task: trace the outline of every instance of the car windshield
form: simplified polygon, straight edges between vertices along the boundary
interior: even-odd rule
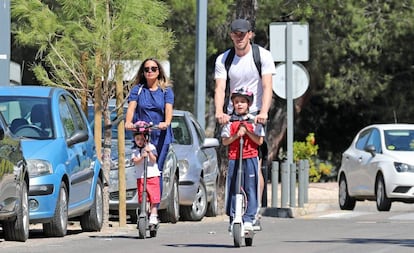
[[[385,139],[385,145],[388,150],[397,151],[414,151],[414,129],[408,129],[406,130],[386,130],[384,131]]]
[[[34,97],[0,96],[0,110],[4,117],[10,129],[16,136],[40,139],[54,139],[54,129],[53,127],[50,109],[50,102],[48,98]]]
[[[93,128],[94,122],[94,108],[91,104],[89,107],[88,105],[88,120],[90,123]],[[117,125],[114,125],[112,128],[112,139],[117,139],[118,137],[118,129]],[[109,109],[111,112],[111,117],[110,115],[111,121],[114,121],[116,118],[117,114],[115,110],[115,107],[110,106]],[[132,131],[125,131],[125,140],[128,141],[132,142],[133,138],[132,133]],[[124,116],[126,113],[127,108],[124,108]],[[102,137],[103,135],[105,133],[102,133]]]

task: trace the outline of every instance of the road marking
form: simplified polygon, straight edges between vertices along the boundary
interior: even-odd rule
[[[320,218],[351,218],[360,216],[369,214],[371,212],[358,212],[352,211],[354,212],[344,212],[334,213],[318,216]]]

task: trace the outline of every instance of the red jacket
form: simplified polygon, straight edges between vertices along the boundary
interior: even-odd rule
[[[244,136],[243,155],[243,159],[257,157],[258,155],[258,146],[247,134]],[[239,150],[240,138],[239,138],[233,142],[229,145],[228,153],[228,157],[230,160],[234,160],[239,159]],[[253,127],[252,123],[249,123],[241,121],[235,121],[231,123],[230,130],[230,136],[232,136],[236,134],[239,128],[239,124],[244,124],[249,131],[253,133]]]

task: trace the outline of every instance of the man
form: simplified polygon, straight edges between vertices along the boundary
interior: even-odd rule
[[[268,113],[272,100],[272,76],[276,72],[274,63],[271,52],[259,46],[261,69],[261,77],[254,61],[251,40],[253,36],[253,32],[251,28],[250,22],[244,19],[236,19],[231,24],[231,28],[230,36],[235,50],[235,54],[228,73],[225,66],[226,59],[230,52],[230,49],[219,55],[216,60],[215,65],[215,117],[221,126],[229,122],[233,108],[232,104],[225,101],[229,99],[225,97],[226,91],[226,83],[229,78],[229,94],[232,94],[234,91],[243,87],[254,93],[254,100],[250,108],[250,113],[255,115],[254,123],[259,124],[266,124],[268,117]],[[259,168],[259,184],[260,188],[259,193],[262,194],[264,187],[264,178]],[[259,165],[262,163],[260,159]]]

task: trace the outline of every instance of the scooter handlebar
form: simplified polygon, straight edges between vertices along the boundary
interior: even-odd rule
[[[139,121],[134,123],[134,131],[143,133],[147,133],[154,129],[159,129],[159,126],[157,125],[155,125],[151,122]]]
[[[229,115],[230,117],[230,122],[243,121],[243,122],[254,123],[254,119],[255,117],[253,115],[249,114],[245,115],[241,115],[243,116],[235,115]]]

